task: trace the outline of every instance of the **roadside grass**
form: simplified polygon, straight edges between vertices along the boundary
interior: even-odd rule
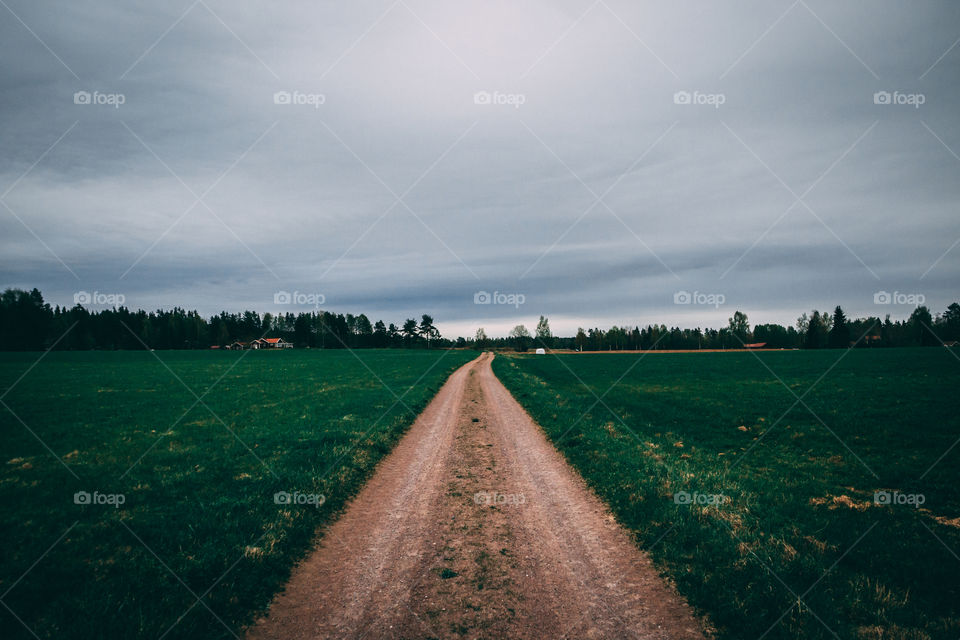
[[[343,351],[286,351],[282,352],[115,352],[50,353],[27,373],[40,354],[0,354],[0,404],[0,510],[0,627],[3,638],[114,638],[118,637],[233,638],[285,583],[292,565],[308,550],[316,532],[339,511],[454,370],[477,355],[462,351],[361,351],[357,356]],[[74,504],[75,492],[124,495],[124,504]],[[274,503],[277,492],[325,496],[322,506]]]
[[[678,588],[712,622],[721,638],[784,638],[931,639],[960,637],[960,444],[956,389],[960,380],[960,362],[945,348],[920,349],[682,354],[580,354],[497,357],[493,369],[561,451]],[[924,504],[875,504],[875,491],[897,491],[901,501],[922,493]]]

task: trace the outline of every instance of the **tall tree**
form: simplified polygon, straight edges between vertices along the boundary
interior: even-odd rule
[[[803,347],[811,349],[817,349],[823,347],[827,330],[822,315],[818,310],[813,310],[806,325]]]
[[[510,336],[514,341],[515,347],[517,351],[524,352],[526,351],[531,337],[529,332],[523,324],[514,327],[510,332]]]
[[[833,325],[829,332],[828,345],[832,348],[845,348],[849,347],[850,339],[850,329],[846,318],[842,308],[838,305],[835,309],[833,316]]]
[[[35,288],[29,292],[17,289],[9,289],[0,294],[0,348],[8,350],[40,350],[45,348],[53,318],[53,313],[49,305],[45,303],[39,290]],[[55,340],[60,336],[54,336],[49,341]]]
[[[378,320],[374,325],[373,334],[373,347],[383,348],[389,345],[389,338],[387,328],[385,324],[382,320]]]
[[[262,319],[261,328],[261,335],[270,335],[273,329],[273,324],[274,320],[272,314],[269,312],[265,312]]]
[[[737,343],[733,346],[740,346],[750,340],[750,329],[747,314],[737,310],[732,317],[728,320],[730,332],[735,336]]]
[[[926,306],[918,306],[912,313],[908,321],[911,336],[915,343],[921,346],[932,346],[940,343],[933,331],[933,323],[930,311]]]
[[[960,304],[956,303],[951,303],[943,315],[943,320],[946,328],[944,339],[950,341],[954,341],[960,339]]]
[[[414,319],[407,319],[404,323],[402,329],[402,333],[404,341],[407,346],[411,346],[416,343],[418,336],[418,322]]]
[[[549,324],[548,319],[541,315],[536,328],[535,333],[537,340],[541,345],[548,348],[552,346],[553,336]]]
[[[427,347],[429,348],[430,340],[434,340],[440,338],[440,332],[433,324],[433,320],[431,316],[427,314],[422,314],[421,321],[419,327],[419,335],[425,339],[427,343]]]
[[[313,342],[314,334],[312,330],[312,323],[310,314],[305,313],[301,313],[296,316],[294,323],[294,342],[296,346],[305,347],[314,346]]]
[[[575,344],[579,352],[586,346],[588,340],[587,336],[583,328],[578,328],[577,333],[575,339]]]
[[[390,323],[387,331],[388,337],[388,344],[391,346],[400,346],[402,339],[402,335],[400,330],[394,323]]]
[[[358,340],[358,345],[362,347],[367,347],[372,346],[373,340],[373,328],[368,318],[365,314],[361,314],[355,318],[355,328]]]
[[[481,327],[476,330],[474,341],[474,345],[475,349],[479,350],[483,350],[486,346],[488,338],[485,332],[484,328]]]

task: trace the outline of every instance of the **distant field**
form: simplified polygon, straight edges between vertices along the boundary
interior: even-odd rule
[[[960,420],[957,405],[960,363],[947,348],[918,349],[690,354],[583,354],[497,357],[493,369],[555,443],[696,607],[708,614],[723,638],[960,638],[960,462]],[[889,506],[874,505],[874,491],[900,492]]]
[[[40,353],[0,354],[0,396],[12,412],[0,405],[0,522],[4,543],[0,548],[0,627],[4,638],[32,638],[17,617],[41,638],[231,638],[256,609],[265,606],[287,577],[293,561],[306,551],[317,527],[328,521],[364,480],[454,368],[476,357],[475,351],[360,351],[359,358],[344,351],[224,352],[165,352],[51,353],[30,370]],[[300,493],[305,504],[275,504],[276,492]],[[74,504],[75,493],[84,491],[105,504]],[[320,508],[308,503],[319,493],[326,499]],[[403,399],[400,404],[384,383]]]

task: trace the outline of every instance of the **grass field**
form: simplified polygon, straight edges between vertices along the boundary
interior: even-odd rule
[[[285,351],[281,352],[118,352],[50,353],[31,369],[40,354],[0,354],[0,410],[0,522],[4,543],[0,548],[0,621],[3,638],[55,637],[72,638],[230,638],[283,584],[294,561],[306,551],[317,527],[328,521],[360,485],[454,368],[477,356],[473,351],[361,351],[358,356],[342,351]],[[75,504],[78,491],[90,494],[89,504]],[[293,496],[288,504],[274,500],[279,491]]]
[[[495,372],[546,431],[556,445],[695,606],[708,615],[722,638],[958,638],[960,627],[960,445],[950,450],[960,436],[956,388],[960,382],[960,361],[945,348],[924,349],[778,352],[755,353],[507,356],[494,360]],[[875,504],[875,491],[897,492],[886,506]]]

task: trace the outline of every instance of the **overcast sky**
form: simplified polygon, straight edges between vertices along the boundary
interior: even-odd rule
[[[849,315],[907,316],[917,293],[935,313],[960,298],[960,2],[879,2],[773,1],[653,3],[622,0],[458,3],[409,0],[366,2],[179,0],[140,2],[1,0],[0,10],[0,287],[40,288],[50,303],[73,305],[75,292],[122,294],[128,307],[280,311],[308,309],[321,294],[324,308],[394,321],[430,312],[445,336],[468,335],[481,325],[494,335],[547,314],[556,334],[572,334],[578,326],[642,325],[719,326],[738,308],[756,322],[792,324],[802,311],[843,305]],[[298,293],[301,304],[284,305],[277,292]],[[877,292],[900,293],[890,304],[874,304]],[[490,293],[489,304],[474,304],[478,292]]]

